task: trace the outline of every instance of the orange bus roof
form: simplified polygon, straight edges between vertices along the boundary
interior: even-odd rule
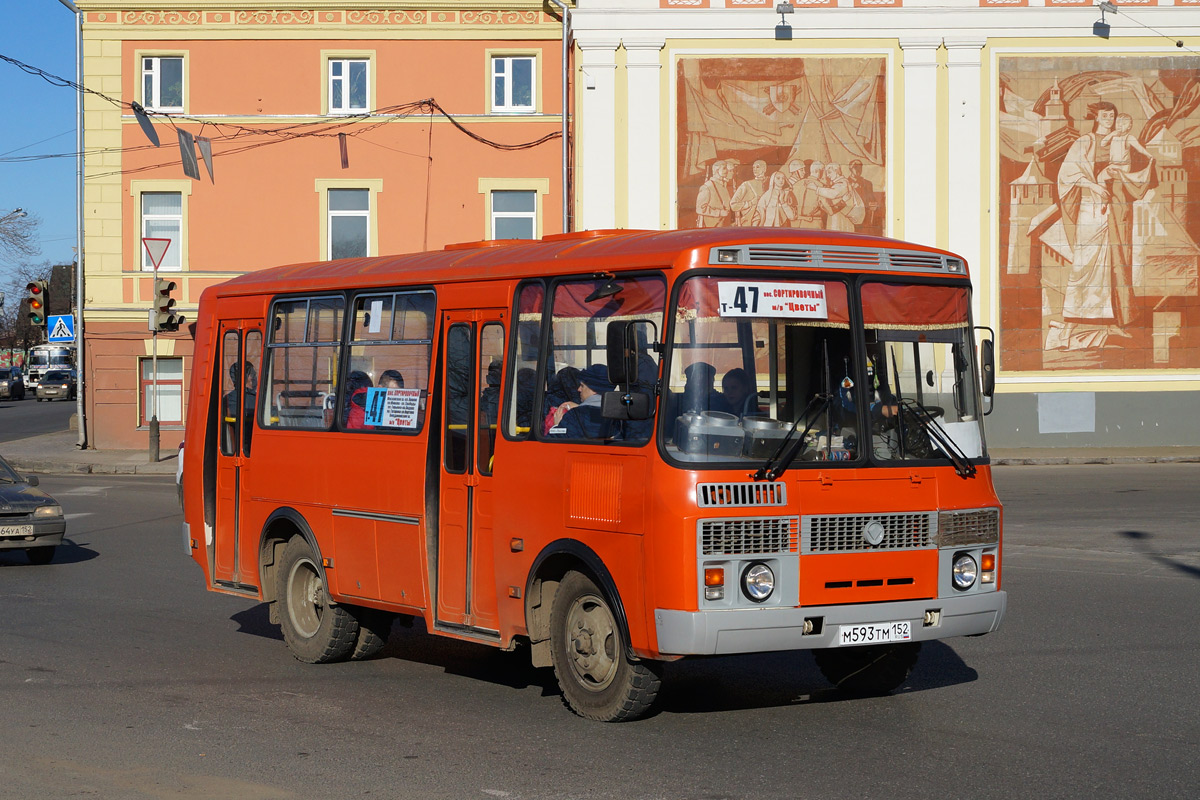
[[[816,247],[852,247],[917,251],[950,255],[947,251],[889,238],[827,231],[773,228],[720,228],[661,231],[627,230],[593,230],[547,236],[542,240],[499,240],[449,245],[439,251],[302,263],[252,271],[210,289],[221,296],[296,291],[316,291],[377,285],[424,284],[470,280],[501,280],[541,275],[554,275],[603,270],[662,267],[678,262],[683,253],[703,254],[713,247],[765,243],[801,244]]]

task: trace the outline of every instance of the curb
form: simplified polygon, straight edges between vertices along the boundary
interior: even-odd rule
[[[1121,465],[1155,463],[1200,463],[1200,455],[1187,455],[1185,456],[1081,456],[1059,457],[1032,457],[1028,458],[1014,457],[991,458],[992,466],[1036,466],[1059,465]]]
[[[42,475],[77,475],[81,474],[114,475],[156,475],[173,477],[176,473],[175,465],[162,463],[128,464],[90,464],[51,462],[33,459],[9,458],[7,460],[13,468],[20,472],[31,473]]]

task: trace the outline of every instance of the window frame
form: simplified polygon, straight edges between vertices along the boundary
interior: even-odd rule
[[[483,197],[484,229],[484,239],[495,240],[495,218],[493,208],[493,193],[499,191],[535,191],[535,207],[532,213],[533,225],[533,240],[542,239],[544,229],[543,218],[546,207],[543,198],[550,194],[550,182],[548,178],[479,178],[478,183],[478,191]],[[511,212],[501,212],[507,215]]]
[[[375,51],[330,51],[321,51],[322,79],[321,113],[327,116],[353,116],[373,113],[375,108],[375,81],[373,77],[376,55]],[[356,108],[349,105],[349,62],[365,62],[366,76],[365,107]],[[335,78],[332,64],[339,62],[345,65],[344,74],[337,79],[345,82],[343,94],[343,106],[337,109],[333,105],[333,89]]]
[[[271,413],[276,407],[274,392],[275,381],[274,366],[274,354],[276,350],[308,348],[314,350],[314,359],[321,348],[335,348],[334,366],[329,379],[331,391],[326,395],[335,398],[334,409],[322,409],[336,411],[336,400],[340,387],[340,376],[345,348],[345,336],[347,300],[345,293],[328,291],[287,295],[277,295],[271,298],[266,317],[266,330],[262,344],[261,363],[259,374],[258,400],[255,412],[257,426],[265,429],[306,431],[311,432],[336,430],[336,418],[317,426],[283,424],[278,417],[272,422]],[[302,301],[306,303],[304,341],[288,342],[276,341],[276,329],[273,322],[278,306],[283,303],[293,303]],[[336,340],[311,340],[309,334],[312,317],[312,302],[334,300],[341,302],[341,319]]]
[[[137,357],[138,383],[138,428],[150,427],[152,414],[147,401],[147,393],[157,391],[161,400],[161,386],[179,386],[179,399],[180,417],[176,420],[159,419],[160,426],[175,427],[183,427],[186,411],[185,385],[186,381],[186,367],[183,356],[166,356],[159,354],[158,359],[160,365],[159,374],[161,375],[161,364],[165,361],[177,361],[180,366],[180,378],[157,381],[157,388],[153,388],[155,384],[152,365],[155,358],[151,355]],[[148,369],[152,372],[148,379],[143,376],[143,372]],[[163,403],[159,403],[160,409]]]
[[[539,95],[540,81],[540,53],[536,51],[513,51],[491,50],[487,52],[488,62],[488,82],[487,93],[489,113],[498,114],[535,114],[540,112],[540,99]],[[526,105],[516,105],[512,103],[513,89],[512,65],[516,59],[526,59],[531,62],[530,75],[530,103]],[[496,103],[495,84],[498,77],[504,77],[506,81],[504,96],[502,103]],[[503,64],[505,68],[502,76],[497,72],[498,64]]]
[[[184,51],[136,51],[135,56],[137,66],[136,70],[138,85],[136,94],[140,99],[142,106],[148,110],[166,113],[187,113],[188,103],[188,53]],[[181,71],[180,106],[167,106],[160,103],[162,86],[161,63],[162,59],[179,59]],[[152,91],[153,97],[146,97],[146,79],[148,74],[152,76],[153,86]],[[146,60],[153,60],[153,68],[148,71],[145,65]]]
[[[367,230],[367,248],[366,257],[378,256],[379,250],[378,236],[379,204],[378,196],[383,190],[383,182],[382,178],[372,179],[328,179],[316,178],[314,185],[318,198],[318,251],[316,260],[323,261],[332,260],[331,214],[342,214],[346,212],[332,212],[329,206],[329,189],[364,189],[368,191]],[[351,212],[358,215],[364,212]]]
[[[133,217],[137,219],[136,237],[133,245],[137,258],[135,272],[153,272],[153,265],[148,262],[148,256],[141,241],[146,235],[145,225],[146,219],[142,209],[142,195],[149,193],[176,193],[180,195],[180,219],[178,248],[179,258],[179,266],[161,264],[158,271],[167,272],[180,272],[189,270],[188,237],[189,198],[192,190],[192,180],[130,180],[129,191],[134,203]]]

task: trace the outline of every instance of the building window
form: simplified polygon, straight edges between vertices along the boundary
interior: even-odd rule
[[[328,59],[328,114],[353,114],[368,112],[369,84],[369,59]]]
[[[344,188],[328,190],[328,259],[363,257],[369,255],[370,194],[368,189]]]
[[[159,111],[184,111],[183,87],[184,81],[184,59],[180,56],[150,56],[142,58],[142,102],[147,109]]]
[[[535,112],[535,58],[531,56],[497,56],[491,58],[492,68],[492,110],[498,112]]]
[[[157,362],[158,375],[157,379],[158,395],[156,403],[155,390],[154,359],[148,357],[140,359],[141,426],[145,426],[149,424],[152,417],[157,415],[160,424],[178,425],[183,423],[183,359],[158,357]]]
[[[182,269],[181,246],[183,211],[182,213],[182,192],[141,192],[142,238],[163,238],[172,240],[158,268],[162,270],[173,270],[177,271]],[[149,255],[139,241],[143,270],[153,270],[154,266]]]
[[[493,239],[536,239],[537,199],[537,191],[509,190],[494,190],[490,193],[491,203],[491,230]]]

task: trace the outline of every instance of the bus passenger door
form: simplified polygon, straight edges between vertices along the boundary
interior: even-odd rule
[[[492,455],[499,414],[506,312],[499,310],[444,312],[442,319],[443,376],[442,447],[436,605],[438,623],[449,627],[466,628],[489,634],[498,631],[493,549],[494,513],[492,482]]]
[[[256,399],[263,338],[261,323],[222,321],[220,325],[221,348],[218,421],[219,427],[216,472],[216,500],[212,571],[214,583],[232,589],[255,589],[257,580],[257,563],[243,564],[240,555],[242,511],[246,503],[242,475],[252,448]]]

